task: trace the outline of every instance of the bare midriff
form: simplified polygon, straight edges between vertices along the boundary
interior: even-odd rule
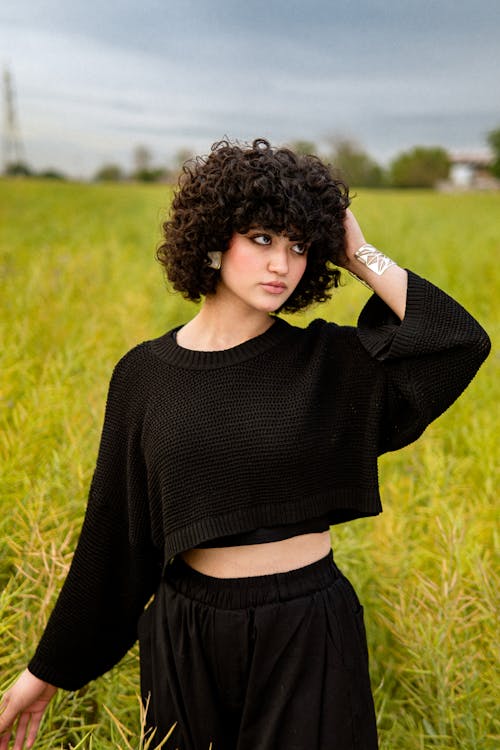
[[[330,531],[302,534],[279,541],[248,545],[200,549],[190,549],[180,554],[183,560],[192,568],[206,575],[222,578],[245,577],[285,572],[305,566],[317,561],[327,555],[331,548]]]

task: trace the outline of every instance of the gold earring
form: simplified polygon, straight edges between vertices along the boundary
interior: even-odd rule
[[[208,257],[208,266],[213,269],[218,271],[221,267],[222,253],[221,251],[210,251],[207,253]]]

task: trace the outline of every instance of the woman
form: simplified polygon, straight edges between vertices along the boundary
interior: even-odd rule
[[[367,242],[349,206],[348,191],[317,158],[272,148],[262,139],[247,147],[225,142],[215,144],[209,156],[186,165],[158,254],[175,289],[204,304],[189,323],[132,349],[117,364],[110,383],[103,431],[84,524],[71,568],[46,629],[29,666],[4,698],[0,750],[8,747],[9,729],[18,718],[14,748],[33,743],[43,711],[58,687],[75,690],[114,666],[140,635],[141,690],[148,707],[148,724],[158,743],[175,726],[166,745],[186,750],[279,750],[377,748],[377,739],[362,610],[353,588],[334,563],[330,545],[329,525],[381,512],[377,480],[377,455],[409,444],[459,396],[490,350],[488,336],[463,308],[431,284],[399,266]],[[279,310],[294,311],[327,299],[339,278],[339,265],[370,286],[374,293],[361,313],[357,327],[340,327],[317,318],[304,330],[273,316]]]

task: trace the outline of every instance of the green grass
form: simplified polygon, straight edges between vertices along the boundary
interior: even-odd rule
[[[496,419],[499,392],[496,303],[499,298],[499,194],[442,195],[426,192],[361,192],[352,204],[369,240],[393,257],[443,287],[476,315],[493,337],[494,351],[467,392],[416,444],[380,460],[383,516],[332,528],[332,541],[337,561],[353,581],[365,606],[374,688],[382,750],[491,750],[498,745],[496,669],[498,566],[494,503],[497,499],[499,438]],[[62,184],[0,180],[0,272],[4,312],[0,346],[2,372],[1,419],[0,650],[1,690],[26,666],[67,569],[81,521],[98,442],[108,381],[114,363],[131,346],[190,318],[195,308],[167,291],[153,253],[170,195],[167,188],[155,186]],[[139,748],[138,657],[134,648],[119,667],[77,693],[59,692],[49,710],[37,746],[41,750],[60,748]],[[331,302],[292,319],[300,324],[319,316],[352,324],[369,292],[350,279]]]

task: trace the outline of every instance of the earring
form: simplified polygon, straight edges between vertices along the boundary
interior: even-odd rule
[[[222,252],[220,251],[210,251],[207,253],[208,257],[208,266],[214,270],[218,270],[221,268]]]

